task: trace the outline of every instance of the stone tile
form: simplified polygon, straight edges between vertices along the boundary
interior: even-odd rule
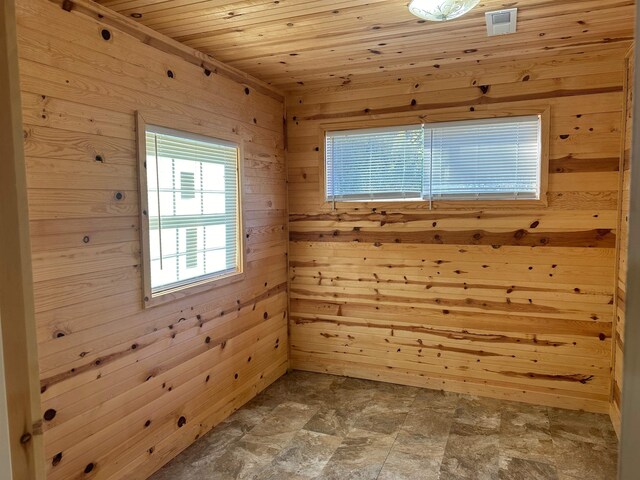
[[[581,411],[565,410],[554,408],[548,408],[551,432],[554,438],[563,438],[580,442],[596,443],[602,445],[607,445],[616,441],[616,436],[608,416],[604,414],[599,414]]]
[[[205,478],[208,480],[226,480],[230,479],[245,480],[249,480],[272,462],[273,458],[281,451],[280,445],[272,445],[262,442],[245,441],[244,438],[239,440],[229,448],[214,462],[208,464],[206,469],[202,469],[201,478]]]
[[[444,454],[448,439],[448,437],[439,437],[431,435],[401,430],[396,437],[392,450],[410,454],[419,455],[430,458],[441,459]]]
[[[186,449],[179,455],[152,476],[152,480],[174,480],[178,478],[182,480],[198,480],[204,477],[205,473],[209,470],[211,465],[215,464],[222,455],[238,441],[239,437],[235,435],[224,432],[214,431],[203,437]]]
[[[520,434],[535,430],[550,433],[550,422],[546,407],[526,404],[522,403],[504,402],[501,406],[501,411],[500,434]]]
[[[319,475],[336,450],[342,444],[342,438],[321,434],[304,430],[301,430],[284,449],[276,456],[271,465],[257,475],[256,479],[268,478],[289,478],[312,479]],[[278,474],[283,474],[283,476],[277,477]]]
[[[407,411],[397,411],[389,410],[376,404],[365,408],[365,410],[358,417],[354,425],[354,428],[388,435],[396,433],[402,426],[408,413]]]
[[[405,431],[417,433],[436,439],[442,439],[446,442],[453,420],[454,408],[434,407],[437,409],[425,408],[418,409],[413,408],[409,411],[401,428]]]
[[[499,431],[501,414],[500,401],[492,399],[468,396],[462,396],[458,401],[454,415],[455,423],[470,425],[481,429],[481,433],[488,434],[496,433]]]
[[[277,406],[284,401],[288,401],[305,404],[312,404],[316,405],[323,402],[322,397],[322,393],[328,390],[331,386],[339,377],[314,373],[297,371],[293,371],[280,378],[269,387],[260,395],[265,405]]]
[[[559,474],[565,476],[578,478],[582,480],[611,480],[616,478],[617,468],[617,446],[611,445],[603,445],[599,443],[589,442],[580,442],[560,437],[553,439],[554,445],[556,451],[555,462],[556,467]]]
[[[354,426],[355,428],[389,435],[397,432],[403,424],[418,392],[416,388],[390,384],[379,384],[375,389],[370,401],[364,407],[358,416]]]
[[[353,426],[357,418],[357,414],[349,409],[343,408],[333,408],[321,407],[315,415],[305,424],[304,429],[315,432],[335,436],[342,437],[346,436]]]
[[[494,480],[498,478],[499,472],[498,459],[491,458],[478,457],[474,455],[451,455],[446,452],[441,465],[439,480],[459,480],[463,479],[478,480]]]
[[[313,478],[308,476],[303,475],[293,474],[292,473],[274,466],[268,466],[263,470],[253,476],[250,480],[309,480]]]
[[[556,450],[551,435],[538,430],[532,430],[517,434],[499,435],[499,447],[500,453],[506,456],[550,463],[554,462]]]
[[[346,377],[341,383],[337,384],[334,388],[338,388],[341,390],[363,390],[373,392],[378,388],[377,384],[381,382],[377,382],[370,380]]]
[[[438,480],[442,457],[431,457],[418,454],[403,452],[398,450],[392,449],[381,470],[377,480]]]
[[[319,407],[317,412],[304,427],[307,430],[342,437],[346,436],[366,406],[371,404],[374,393],[368,386],[363,387],[360,385],[347,385],[351,382],[346,382],[347,386],[343,388],[343,383],[338,383],[333,385],[326,391],[322,395],[323,402]]]
[[[552,464],[533,461],[519,458],[505,457],[501,457],[499,463],[499,480],[559,480],[556,469]]]
[[[607,416],[402,386],[312,373],[293,372],[284,376],[151,477],[155,480],[369,480],[438,479],[511,480],[611,480],[616,477],[617,439]]]
[[[499,434],[484,433],[488,429],[483,425],[478,426],[465,423],[458,423],[454,421],[452,425],[441,466],[440,480],[457,479],[492,480],[498,477],[499,463]]]
[[[449,411],[454,412],[457,406],[460,397],[461,396],[455,393],[447,392],[441,390],[425,389],[420,389],[416,395],[412,408],[417,409],[427,408],[439,411]]]
[[[275,407],[264,405],[255,400],[262,397],[258,396],[243,407],[235,412],[225,420],[215,427],[211,432],[224,431],[237,435],[241,435],[247,432],[260,423],[273,411]]]
[[[283,402],[280,406],[276,407],[264,421],[257,425],[246,434],[244,438],[246,440],[259,442],[261,438],[265,438],[272,439],[276,437],[286,437],[290,440],[309,420],[317,411],[317,407],[291,402]]]
[[[318,477],[324,480],[375,480],[380,472],[394,442],[395,436],[354,429],[342,442]]]
[[[543,462],[553,463],[555,451],[550,430],[550,422],[545,407],[522,404],[511,404],[506,402],[501,414],[499,445],[500,453],[504,456]]]

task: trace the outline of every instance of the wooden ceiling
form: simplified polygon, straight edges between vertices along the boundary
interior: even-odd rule
[[[634,0],[485,0],[463,18],[443,23],[426,22],[413,17],[407,10],[407,0],[246,0],[239,1],[211,0],[97,0],[102,4],[143,24],[285,90],[297,89],[313,85],[337,85],[370,76],[383,77],[416,70],[423,72],[471,62],[485,62],[594,48],[609,48],[629,43],[633,36]],[[509,36],[487,37],[484,16],[486,11],[518,6],[518,33]]]

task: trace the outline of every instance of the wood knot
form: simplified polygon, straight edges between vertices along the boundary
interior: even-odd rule
[[[49,409],[47,410],[46,410],[43,416],[44,420],[49,421],[53,420],[55,417],[57,413],[55,409]]]

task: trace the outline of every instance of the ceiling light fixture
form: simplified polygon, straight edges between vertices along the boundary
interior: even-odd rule
[[[478,4],[481,0],[412,0],[408,7],[410,12],[414,15],[420,18],[431,21],[445,21],[457,18],[467,13]]]

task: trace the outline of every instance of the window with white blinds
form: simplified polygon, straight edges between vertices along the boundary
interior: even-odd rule
[[[541,179],[541,117],[533,116],[477,120],[327,132],[325,149],[326,197],[328,201],[355,201],[404,199],[409,200],[468,200],[539,199]]]
[[[155,296],[164,292],[241,271],[240,252],[239,177],[238,173],[239,145],[225,141],[147,125],[145,129],[146,151],[146,176],[147,198],[149,230],[148,234],[151,292]]]

